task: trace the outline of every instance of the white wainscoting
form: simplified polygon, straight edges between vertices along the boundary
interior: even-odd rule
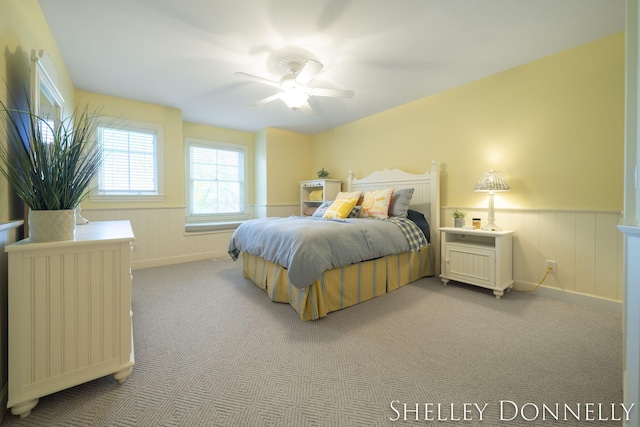
[[[621,312],[623,295],[623,237],[616,227],[622,215],[618,212],[499,209],[496,212],[496,223],[503,228],[514,229],[513,262],[514,279],[518,289],[532,289],[545,275],[545,260],[557,260],[557,274],[549,274],[536,293],[541,295],[570,301],[616,312]],[[87,209],[82,211],[83,215],[93,221],[129,219],[137,239],[133,256],[133,268],[137,269],[214,258],[226,258],[228,245],[232,231],[184,233],[184,207],[171,208]],[[254,207],[257,214],[268,212],[271,216],[282,216],[295,215],[296,205]],[[486,209],[457,207],[467,213],[466,221],[469,226],[473,217],[480,217],[486,223]],[[456,207],[443,207],[441,211],[442,226],[453,226],[452,212]]]
[[[136,239],[132,256],[132,268],[137,269],[195,261],[205,259],[228,257],[227,250],[232,230],[196,233],[185,233],[185,210],[182,206],[172,208],[143,208],[121,209],[82,209],[82,215],[90,221],[130,220]]]
[[[185,233],[185,207],[171,207],[167,208],[133,208],[111,209],[82,209],[82,215],[90,221],[130,220],[136,239],[134,246],[132,269],[138,269],[215,258],[225,258],[229,257],[227,252],[228,246],[233,230],[198,232]],[[287,216],[299,214],[299,204],[289,204],[285,205],[252,206],[255,216]]]
[[[620,212],[597,211],[541,210],[527,210],[505,209],[496,211],[496,224],[501,228],[515,230],[513,245],[513,271],[517,289],[533,289],[543,278],[546,271],[545,260],[553,260],[557,262],[557,274],[549,274],[537,292],[542,295],[621,313],[623,296],[623,237],[616,227],[622,216]],[[471,226],[472,218],[479,217],[484,225],[487,221],[486,209],[459,208],[466,213],[466,224]],[[447,207],[442,209],[442,217],[443,226],[453,226],[453,218],[451,214],[456,207]]]

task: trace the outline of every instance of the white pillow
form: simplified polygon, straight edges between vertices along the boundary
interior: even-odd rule
[[[380,218],[384,219],[389,217],[389,208],[393,192],[393,188],[388,188],[388,189],[372,191],[366,191],[363,196],[361,217],[365,217]]]

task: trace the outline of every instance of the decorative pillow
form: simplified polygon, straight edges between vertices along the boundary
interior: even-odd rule
[[[414,192],[414,188],[405,189],[395,190],[392,196],[389,212],[389,216],[403,217],[407,217],[407,213],[412,196]]]
[[[352,210],[356,204],[359,198],[349,198],[347,199],[336,199],[329,207],[323,216],[323,218],[346,218]]]
[[[322,201],[323,197],[323,190],[321,189],[317,190],[314,190],[309,193],[309,200],[312,201]]]
[[[393,192],[393,188],[392,188],[382,190],[370,191],[365,191],[362,203],[362,211],[359,217],[388,218],[389,214],[389,207]]]
[[[312,216],[322,218],[329,207],[333,202],[334,201],[325,201],[319,206],[317,208],[314,212]]]
[[[362,191],[357,191],[353,192],[339,192],[336,197],[336,200],[341,199],[360,198],[362,195]]]
[[[348,218],[356,218],[360,215],[362,208],[362,206],[354,206],[350,213],[349,212]]]

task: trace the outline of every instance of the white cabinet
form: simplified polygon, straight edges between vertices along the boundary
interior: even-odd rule
[[[498,299],[504,294],[504,290],[513,287],[512,258],[512,238],[513,230],[491,231],[444,227],[439,229],[442,233],[441,246],[441,280],[446,285],[449,280],[453,280],[491,289]]]
[[[341,190],[341,181],[329,179],[318,179],[316,180],[300,181],[300,216],[309,215],[310,211],[319,206],[325,201],[334,200],[336,196]]]
[[[131,303],[131,242],[135,239],[129,221],[108,221],[77,225],[75,240],[34,244],[26,239],[5,247],[9,260],[8,319],[9,351],[8,406],[16,416],[26,417],[37,404],[40,397],[111,374],[122,383],[131,372],[134,362]]]

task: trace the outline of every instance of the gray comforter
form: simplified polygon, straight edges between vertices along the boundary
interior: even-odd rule
[[[318,218],[293,216],[286,218],[270,218],[249,220],[236,229],[231,238],[228,251],[234,261],[242,251],[278,264],[288,269],[289,280],[296,287],[306,287],[319,278],[324,271],[345,266],[363,261],[414,250],[408,238],[405,228],[415,228],[423,240],[425,235],[409,220],[404,219],[402,228],[397,222],[374,219],[350,219],[330,220]],[[422,241],[422,246],[426,245],[426,239]]]

